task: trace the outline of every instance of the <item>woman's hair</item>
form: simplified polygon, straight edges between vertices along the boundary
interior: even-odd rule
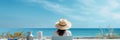
[[[58,29],[57,32],[59,36],[63,36],[66,30],[62,30]]]

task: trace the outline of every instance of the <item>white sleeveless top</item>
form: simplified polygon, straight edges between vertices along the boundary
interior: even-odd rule
[[[72,36],[72,35],[71,31],[68,30],[67,29],[63,35],[64,36]],[[54,36],[60,36],[57,34],[57,30],[54,34]]]

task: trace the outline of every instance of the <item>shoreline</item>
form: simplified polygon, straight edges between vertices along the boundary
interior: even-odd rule
[[[85,37],[73,36],[73,40],[105,40],[103,39],[108,40],[120,40],[120,37],[115,39],[109,39],[105,38],[107,39],[103,38],[91,37]],[[44,36],[43,39],[44,40],[51,40],[52,37],[48,36]],[[0,38],[0,40],[8,40],[8,38]],[[38,40],[38,38],[36,37],[34,37],[34,40]],[[22,40],[22,38],[21,38],[17,40]],[[26,40],[25,38],[24,40]]]

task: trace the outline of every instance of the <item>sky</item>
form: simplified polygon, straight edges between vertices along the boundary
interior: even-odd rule
[[[100,25],[103,28],[107,28],[105,27],[109,26],[113,28],[120,28],[120,0],[0,0],[0,28],[55,28],[55,23],[60,20],[58,19],[65,18],[72,23],[72,28],[99,28]]]

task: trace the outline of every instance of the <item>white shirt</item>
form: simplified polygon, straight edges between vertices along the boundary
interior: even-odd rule
[[[67,29],[63,35],[64,36],[72,36],[72,35],[71,31],[68,30]],[[57,32],[57,30],[54,34],[54,36],[59,36]]]

